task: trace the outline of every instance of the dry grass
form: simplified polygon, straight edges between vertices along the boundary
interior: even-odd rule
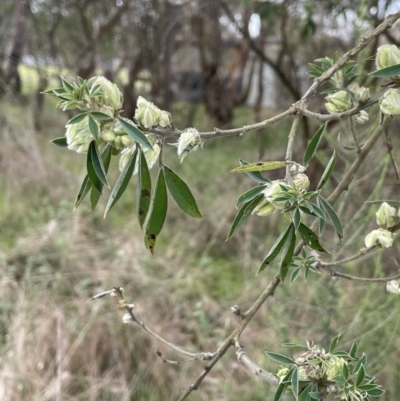
[[[135,219],[132,189],[104,221],[100,209],[90,214],[86,206],[72,213],[72,206],[83,164],[80,156],[53,147],[48,141],[62,131],[62,124],[52,115],[44,117],[45,132],[34,133],[29,110],[5,104],[1,113],[1,133],[0,166],[2,170],[0,204],[0,265],[1,269],[0,322],[0,399],[5,401],[28,400],[120,401],[137,400],[174,400],[201,370],[202,363],[183,364],[178,366],[165,365],[154,354],[158,349],[169,359],[182,359],[158,344],[137,327],[121,324],[121,315],[111,298],[88,302],[90,296],[116,285],[124,287],[127,300],[135,303],[138,316],[155,331],[189,351],[213,351],[235,326],[235,318],[229,310],[234,303],[246,308],[264,288],[273,272],[254,277],[259,261],[275,237],[278,219],[251,219],[236,238],[227,243],[223,242],[235,212],[233,205],[236,197],[252,185],[247,179],[228,173],[239,156],[252,160],[256,141],[250,137],[242,140],[238,149],[236,140],[207,145],[204,153],[193,154],[180,168],[171,149],[166,156],[170,163],[190,184],[207,219],[195,221],[183,215],[171,201],[167,223],[153,258],[145,251]],[[313,340],[326,346],[331,338],[339,332],[344,333],[344,348],[356,339],[368,353],[371,369],[389,391],[387,401],[398,389],[397,335],[399,306],[398,299],[385,293],[382,286],[331,280],[323,275],[281,286],[274,297],[265,305],[244,334],[242,340],[252,358],[272,371],[276,367],[262,355],[264,350],[280,351],[281,342]],[[265,400],[271,391],[236,362],[231,351],[205,380],[199,391],[191,396],[191,400]],[[376,255],[350,271],[355,274],[387,274],[396,269],[393,261],[399,249],[398,243],[391,251]],[[355,185],[360,195],[355,200],[359,215],[342,207],[343,215],[347,216],[346,238],[368,221],[368,208],[361,209],[364,185],[371,186],[371,181],[359,180]],[[329,228],[324,237],[331,248],[342,249],[342,245],[333,242]],[[361,246],[360,240],[345,245],[344,254]],[[381,185],[380,194],[390,197],[394,192]],[[378,166],[371,176],[375,177],[383,170]]]

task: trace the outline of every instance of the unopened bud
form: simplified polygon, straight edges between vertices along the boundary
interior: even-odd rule
[[[159,108],[152,103],[144,99],[143,97],[139,96],[137,103],[137,108],[135,112],[135,118],[140,124],[143,128],[150,129],[158,125],[160,121],[161,111]]]
[[[400,281],[398,280],[392,280],[388,282],[387,281],[386,287],[387,291],[393,293],[397,295],[400,295]]]
[[[100,108],[100,112],[101,111],[113,117],[115,111],[120,110],[122,107],[123,98],[122,94],[117,85],[102,76],[99,76],[89,81],[92,88],[97,85],[100,85],[103,96],[100,97],[98,101],[102,106],[107,106],[104,108]]]
[[[200,136],[198,132],[195,128],[188,128],[183,132],[182,132],[179,138],[177,143],[171,145],[178,146],[178,155],[180,159],[181,163],[189,153],[196,151],[198,149],[203,147],[203,141]]]
[[[370,92],[369,88],[365,87],[360,87],[359,89],[355,91],[355,96],[358,102],[361,104],[366,103],[370,96]]]
[[[384,248],[388,248],[392,246],[393,242],[392,233],[386,229],[380,228],[381,229],[374,230],[368,234],[365,238],[365,244],[367,248],[369,248],[375,245],[381,248],[384,247]]]
[[[395,115],[399,115],[400,113],[400,90],[396,89],[388,89],[384,94],[380,100],[380,108],[382,112],[386,115],[392,116]]]
[[[361,110],[359,113],[353,116],[354,121],[355,121],[360,124],[363,124],[369,120],[369,116],[367,112],[365,110]]]
[[[123,146],[126,147],[130,147],[134,144],[134,140],[128,135],[122,135],[120,138],[121,141]]]
[[[395,45],[391,45],[388,44],[380,46],[377,50],[376,59],[376,66],[378,70],[384,68],[391,67],[389,66],[400,64],[400,49]]]
[[[377,223],[380,227],[385,228],[389,228],[394,227],[397,223],[399,219],[395,208],[389,205],[388,203],[384,202],[380,207],[377,213],[376,212]]]
[[[325,106],[329,112],[331,114],[343,112],[351,108],[352,106],[352,101],[350,96],[347,91],[341,90],[330,95],[326,96],[326,101]]]
[[[116,137],[115,133],[111,130],[104,130],[101,135],[102,139],[106,142],[112,142],[114,141]]]
[[[161,110],[159,122],[159,127],[160,125],[163,129],[164,128],[171,126],[171,122],[170,113],[166,112],[168,111]]]
[[[308,190],[310,183],[308,176],[305,174],[297,174],[295,178],[292,181],[293,186],[297,191],[301,192],[305,192]]]

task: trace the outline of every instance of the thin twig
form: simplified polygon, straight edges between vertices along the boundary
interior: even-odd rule
[[[244,346],[239,343],[239,341],[235,341],[235,351],[238,361],[249,369],[258,377],[270,384],[274,386],[278,386],[279,382],[278,378],[273,374],[264,370],[251,360],[248,355],[244,350]]]
[[[286,152],[285,161],[289,162],[290,161],[292,160],[294,143],[295,138],[301,119],[301,115],[297,114],[294,118],[289,135],[288,139],[288,143]],[[285,179],[290,183],[291,183],[291,179],[290,166],[289,164],[286,168],[286,175]]]
[[[335,270],[330,269],[326,269],[332,277],[339,278],[343,278],[349,280],[359,281],[366,282],[386,282],[400,278],[400,273],[396,275],[390,277],[382,278],[368,278],[349,275]]]
[[[361,147],[356,136],[356,134],[354,126],[354,121],[351,116],[347,119],[349,120],[349,125],[351,134],[355,144],[356,150],[357,148],[357,153],[360,154],[361,152]]]
[[[175,365],[177,365],[185,363],[192,362],[197,360],[197,358],[192,358],[182,361],[177,361],[164,358],[161,352],[160,351],[156,351],[156,355],[165,363]]]
[[[395,171],[396,179],[398,186],[400,186],[400,169],[393,151],[393,146],[390,134],[388,127],[384,128],[385,138],[387,148],[393,167]]]

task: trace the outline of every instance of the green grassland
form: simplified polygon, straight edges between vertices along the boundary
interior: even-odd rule
[[[196,220],[184,215],[171,198],[166,224],[158,240],[155,255],[151,256],[145,249],[135,215],[135,178],[120,201],[104,220],[103,212],[107,199],[101,199],[98,209],[90,212],[88,203],[73,211],[74,200],[84,174],[85,157],[54,146],[49,140],[63,135],[67,116],[54,109],[53,99],[46,99],[39,132],[34,127],[35,108],[30,97],[38,84],[27,70],[23,77],[25,102],[23,106],[12,99],[4,99],[0,105],[0,167],[0,283],[0,400],[122,401],[173,400],[201,373],[204,363],[194,362],[176,365],[166,365],[154,354],[159,349],[165,358],[179,360],[183,358],[147,336],[139,327],[122,324],[122,314],[111,297],[89,303],[90,296],[114,286],[124,287],[126,299],[135,304],[137,315],[152,329],[189,352],[214,351],[235,326],[238,320],[229,310],[234,303],[246,310],[266,286],[275,272],[274,266],[255,277],[260,261],[274,241],[283,222],[279,215],[264,218],[252,216],[235,237],[224,242],[233,218],[237,196],[255,184],[247,177],[230,173],[240,158],[257,162],[261,142],[266,151],[266,160],[284,158],[284,144],[290,120],[267,130],[262,137],[255,133],[233,138],[207,142],[203,150],[190,155],[180,164],[173,146],[167,148],[163,160],[190,185],[205,219]],[[280,286],[245,331],[241,339],[252,359],[267,369],[275,371],[276,365],[265,357],[264,351],[286,352],[279,347],[280,343],[314,341],[326,347],[337,333],[343,333],[342,348],[346,349],[356,339],[360,350],[367,350],[370,367],[386,390],[385,400],[394,400],[400,389],[400,372],[398,359],[400,299],[385,292],[384,285],[335,280],[323,273]],[[273,391],[236,361],[231,350],[208,376],[190,400],[269,400]],[[345,236],[350,239],[360,227],[366,229],[374,214],[363,205],[362,187],[379,185],[379,177],[387,163],[377,159],[376,169],[356,181],[354,200],[359,213],[344,208],[344,197],[337,208],[345,217]],[[379,253],[357,265],[347,265],[345,271],[360,275],[389,274],[395,267],[396,244],[390,252]],[[322,239],[332,252],[346,253],[363,246],[358,238],[340,245],[329,226]],[[233,126],[245,125],[254,120],[252,108],[244,107],[236,111]],[[176,124],[182,128],[191,105],[176,104],[173,113]],[[199,105],[194,124],[199,129],[211,128],[203,110]],[[111,167],[111,180],[115,182],[117,166],[115,162]],[[266,117],[273,111],[264,110]]]

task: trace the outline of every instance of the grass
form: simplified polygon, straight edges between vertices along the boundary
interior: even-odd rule
[[[75,195],[83,177],[84,157],[55,147],[48,140],[62,135],[66,119],[51,108],[45,109],[41,132],[34,132],[30,108],[4,102],[0,108],[1,132],[0,165],[4,173],[0,178],[0,277],[2,288],[0,299],[0,399],[7,401],[22,400],[116,400],[174,400],[199,374],[204,364],[198,362],[171,366],[164,364],[154,354],[159,349],[166,358],[180,360],[181,356],[173,353],[145,335],[139,327],[121,324],[121,315],[111,298],[88,302],[90,296],[116,285],[124,287],[127,300],[135,303],[136,313],[154,330],[188,351],[213,351],[238,323],[229,308],[236,303],[245,310],[264,288],[274,273],[273,267],[255,278],[258,265],[276,237],[281,220],[275,215],[270,218],[251,217],[234,238],[224,242],[236,210],[234,204],[238,195],[255,184],[244,176],[229,173],[240,158],[257,162],[258,138],[254,135],[206,143],[204,151],[190,154],[180,166],[174,147],[168,147],[164,156],[168,165],[190,184],[205,219],[195,220],[183,214],[171,199],[166,225],[159,238],[154,258],[145,251],[135,215],[135,183],[103,221],[102,214],[106,199],[102,199],[98,209],[90,214],[87,204],[72,212]],[[344,333],[342,347],[347,348],[357,338],[360,348],[368,353],[371,370],[387,390],[386,400],[393,400],[400,381],[397,357],[398,342],[397,333],[400,308],[397,297],[386,294],[382,285],[333,280],[325,275],[312,275],[306,283],[302,278],[291,285],[285,283],[260,311],[241,338],[253,360],[274,372],[277,366],[265,357],[264,350],[285,353],[279,346],[283,342],[304,342],[310,339],[326,347],[333,336],[339,332]],[[271,390],[236,362],[233,352],[229,352],[210,374],[190,400],[271,400]],[[393,249],[346,268],[352,275],[391,274],[398,247],[397,243]],[[357,217],[353,210],[362,210],[364,182],[360,181],[355,189],[360,193],[351,207],[338,206],[349,225],[345,228],[347,239],[365,220],[365,232],[374,225],[372,212]],[[264,137],[269,159],[281,158],[284,152],[280,133],[288,132],[288,122],[284,122]],[[359,242],[338,244],[329,226],[322,239],[330,248],[347,254],[363,245]],[[251,116],[251,109],[245,108],[236,113],[235,125],[241,125]],[[186,105],[178,104],[175,111],[178,126],[184,126]],[[208,123],[200,107],[196,114],[195,127]],[[389,198],[394,192],[381,184],[381,191]],[[345,168],[347,161],[343,158],[337,168]],[[370,176],[376,178],[381,169]],[[377,161],[383,156],[376,152]]]

